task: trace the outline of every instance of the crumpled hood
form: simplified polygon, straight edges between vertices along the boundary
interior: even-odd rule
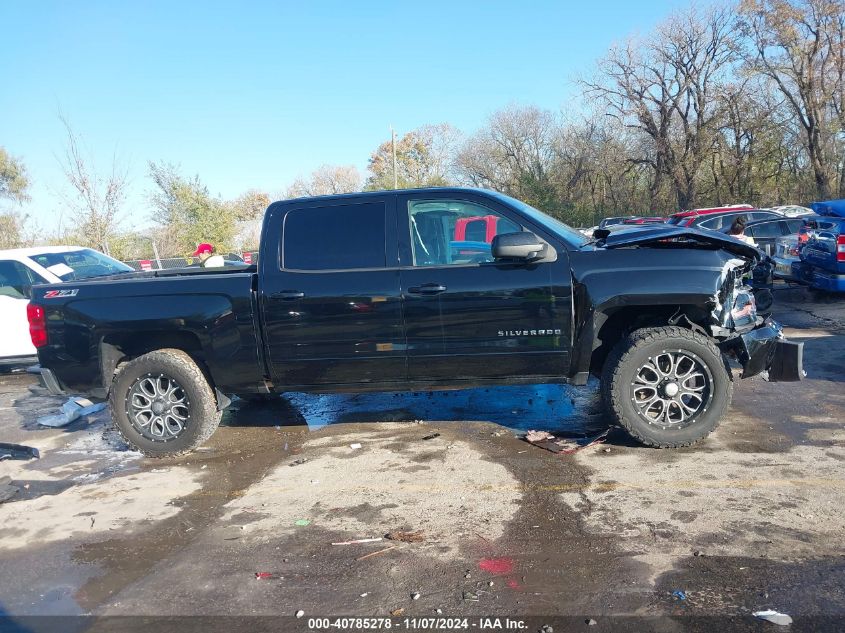
[[[752,258],[759,261],[762,257],[762,253],[756,248],[730,236],[718,232],[665,224],[641,226],[612,231],[598,239],[596,246],[609,249],[632,246],[647,246],[651,244],[659,244],[668,248],[682,248],[691,242],[722,249],[736,255],[746,258]]]

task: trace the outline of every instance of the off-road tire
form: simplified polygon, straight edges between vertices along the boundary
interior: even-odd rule
[[[120,366],[114,377],[109,397],[114,425],[129,446],[149,457],[172,457],[190,452],[204,443],[214,433],[220,422],[223,413],[218,411],[215,393],[204,373],[189,355],[178,349],[161,349],[140,356]],[[166,441],[150,439],[140,432],[130,421],[128,401],[132,387],[144,376],[154,377],[162,374],[167,375],[179,384],[187,397],[189,417],[180,434]]]
[[[613,348],[604,365],[601,380],[601,395],[608,412],[617,423],[627,430],[629,434],[644,445],[660,448],[672,448],[688,446],[704,438],[717,428],[731,401],[733,385],[728,366],[720,351],[711,339],[703,334],[679,326],[667,326],[635,330],[625,337]],[[688,426],[680,428],[665,427],[645,420],[633,403],[631,392],[632,382],[638,370],[649,358],[666,350],[678,350],[692,354],[707,367],[711,376],[710,397],[703,409]]]

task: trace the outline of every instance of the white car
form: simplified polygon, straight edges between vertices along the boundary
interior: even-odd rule
[[[26,311],[33,285],[47,283],[51,284],[128,272],[134,272],[132,268],[94,250],[72,246],[55,246],[0,250],[0,370],[38,362],[36,351],[31,342]]]

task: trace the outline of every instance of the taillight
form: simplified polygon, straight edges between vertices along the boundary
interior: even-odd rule
[[[837,239],[837,253],[836,258],[838,262],[845,262],[845,235],[839,235]]]
[[[32,343],[37,348],[45,346],[48,342],[45,313],[43,307],[32,303],[27,304],[27,316],[29,323],[29,329]]]

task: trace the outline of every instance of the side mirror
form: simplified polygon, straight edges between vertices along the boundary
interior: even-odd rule
[[[527,261],[532,261],[544,258],[548,246],[534,234],[526,231],[524,232],[507,233],[496,235],[493,239],[491,248],[494,259],[511,259]]]

